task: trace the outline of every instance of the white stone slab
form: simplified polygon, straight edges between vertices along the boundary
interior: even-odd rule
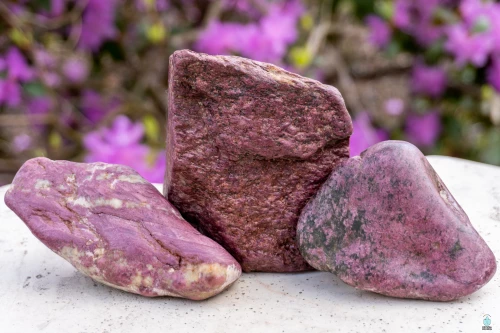
[[[2,202],[7,187],[1,187],[0,194],[0,333],[29,332],[166,332],[246,332],[437,332],[482,332],[482,315],[490,313],[493,331],[500,331],[500,287],[498,274],[482,289],[470,296],[453,302],[442,303],[389,298],[368,292],[359,291],[344,284],[332,274],[319,272],[295,274],[279,274],[259,273],[245,274],[230,289],[211,299],[200,302],[171,298],[147,298],[119,291],[97,283],[76,271],[71,265],[48,249],[32,235],[24,224]],[[492,249],[498,259],[500,255],[500,168],[452,158],[434,156],[429,159],[452,193],[468,214],[473,224]]]

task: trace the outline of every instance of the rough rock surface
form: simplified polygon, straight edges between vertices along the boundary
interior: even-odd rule
[[[101,163],[83,164],[64,161],[54,161],[44,158],[36,158],[26,162],[17,174],[5,197],[5,202],[26,224],[35,236],[53,251],[67,260],[83,273],[104,284],[130,292],[148,296],[168,296],[183,297],[198,300],[207,298],[220,292],[237,279],[241,273],[240,265],[217,243],[202,235],[183,219],[177,210],[151,185],[130,168],[122,166]]]
[[[398,141],[387,141],[373,146],[359,156],[350,159],[336,168],[317,194],[303,210],[297,227],[298,239],[301,251],[307,262],[317,269],[334,272],[346,283],[357,288],[396,297],[446,301],[452,300],[476,291],[492,278],[496,270],[495,256],[471,224],[467,216],[419,150],[409,143]]]
[[[348,144],[353,125],[337,89],[283,70],[273,65],[232,56],[211,56],[183,50],[175,52],[170,58],[168,130],[167,137],[167,168],[164,193],[189,222],[198,224],[202,231],[225,247],[241,264],[244,271],[262,271],[285,272],[311,269],[300,255],[295,237],[297,220],[301,210],[335,166],[349,156]]]

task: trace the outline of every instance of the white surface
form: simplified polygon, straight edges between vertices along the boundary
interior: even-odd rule
[[[68,263],[41,244],[18,218],[2,203],[6,187],[2,187],[0,194],[0,332],[124,332],[191,332],[198,330],[204,332],[434,332],[482,332],[482,315],[491,314],[493,331],[500,331],[500,296],[499,273],[482,289],[468,297],[448,303],[395,299],[357,290],[346,285],[330,273],[314,272],[294,274],[245,273],[230,289],[211,299],[200,302],[171,298],[159,298],[151,299],[119,291],[97,283],[79,273]],[[500,168],[446,157],[429,157],[430,161],[452,193],[468,214],[473,224],[492,249],[498,259],[500,255]]]

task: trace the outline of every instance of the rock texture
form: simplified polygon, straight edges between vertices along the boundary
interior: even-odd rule
[[[151,185],[130,168],[122,166],[101,163],[83,164],[64,161],[52,161],[45,158],[36,158],[26,162],[17,174],[5,197],[5,202],[26,224],[35,236],[53,251],[67,260],[83,273],[97,281],[122,290],[147,296],[168,296],[183,297],[198,300],[207,298],[220,292],[237,279],[241,273],[240,265],[218,244],[202,235],[183,219],[177,210]]]
[[[342,98],[337,89],[283,70],[273,65],[231,56],[211,56],[183,50],[176,52],[170,57],[167,148],[167,168],[164,193],[189,222],[198,224],[202,231],[221,244],[240,262],[244,271],[262,271],[285,272],[311,269],[300,255],[296,242],[296,224],[301,210],[335,166],[349,157],[348,142],[353,127]]]
[[[496,270],[495,257],[484,241],[472,226],[467,216],[419,150],[411,144],[398,141],[387,141],[373,146],[359,156],[350,159],[336,168],[317,194],[305,207],[299,220],[297,231],[301,251],[307,262],[317,269],[334,272],[346,283],[357,288],[396,297],[448,301],[467,295],[479,289],[492,278]]]

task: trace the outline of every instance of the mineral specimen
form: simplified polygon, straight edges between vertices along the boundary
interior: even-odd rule
[[[317,269],[334,272],[346,283],[357,288],[396,297],[446,301],[453,300],[476,291],[490,280],[496,271],[495,257],[484,241],[472,226],[468,218],[421,152],[411,144],[397,141],[385,141],[369,148],[358,157],[351,158],[336,168],[317,194],[307,205],[301,214],[297,228],[300,250],[307,262]]]
[[[52,250],[70,262],[81,272],[102,283],[122,290],[147,296],[173,296],[201,300],[212,296],[220,292],[236,280],[241,274],[241,267],[220,245],[202,235],[183,219],[177,210],[150,184],[128,167],[101,163],[83,164],[64,161],[54,161],[44,158],[36,158],[26,162],[19,171],[5,197],[5,202],[26,224],[35,236]]]
[[[341,96],[337,89],[283,70],[273,65],[232,56],[213,56],[182,50],[174,53],[170,58],[168,102],[167,165],[164,194],[180,211],[187,220],[198,225],[202,231],[225,247],[241,264],[244,271],[262,271],[285,272],[311,269],[301,256],[295,239],[298,216],[309,198],[315,193],[334,167],[349,156],[348,143],[352,128],[352,123]]]

